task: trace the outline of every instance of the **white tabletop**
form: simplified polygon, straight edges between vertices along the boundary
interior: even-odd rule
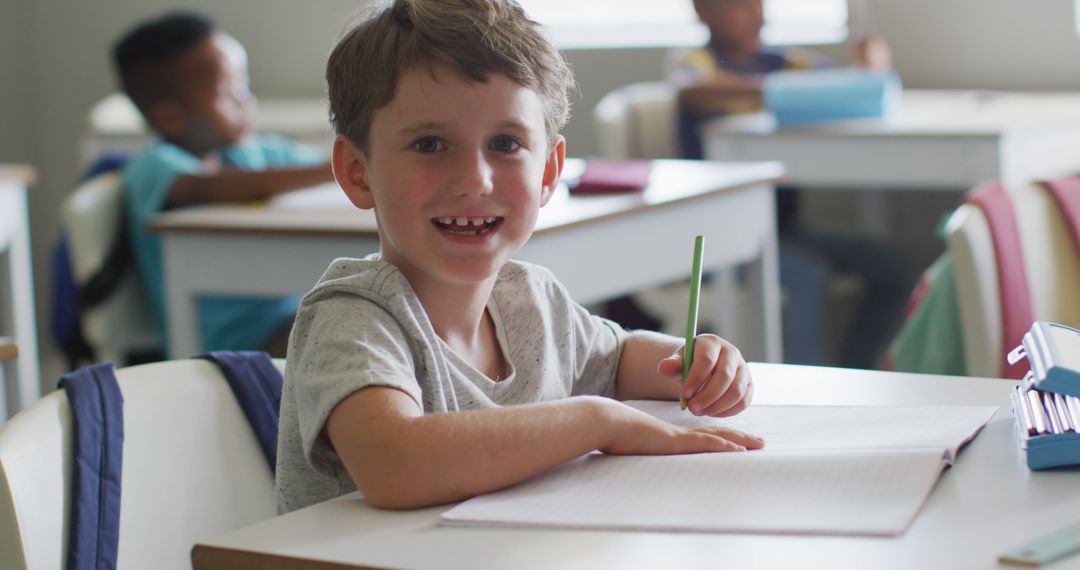
[[[344,497],[229,533],[196,548],[196,568],[248,568],[267,564],[254,553],[272,554],[283,569],[299,558],[310,568],[332,567],[318,561],[349,567],[470,569],[477,568],[677,568],[681,570],[712,568],[996,568],[996,554],[1080,518],[1080,469],[1030,472],[1023,463],[1014,438],[1008,396],[1014,382],[1003,380],[904,374],[754,363],[752,369],[757,388],[755,403],[782,404],[989,404],[1002,406],[981,434],[959,454],[957,464],[945,471],[927,503],[907,533],[895,538],[541,530],[438,527],[438,517],[448,506],[396,513],[375,509],[356,496]],[[1080,560],[1072,559],[1052,568],[1076,567]]]
[[[774,119],[767,113],[721,117],[708,123],[703,134],[707,157],[719,160],[781,160],[788,168],[786,179],[792,184],[811,186],[837,186],[867,189],[886,187],[937,189],[947,188],[966,189],[991,179],[1011,183],[1080,172],[1080,129],[1080,93],[1037,93],[937,90],[905,90],[894,114],[882,120],[850,120],[778,128]]]

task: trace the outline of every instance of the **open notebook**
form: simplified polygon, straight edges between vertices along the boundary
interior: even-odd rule
[[[685,426],[715,421],[765,437],[767,449],[744,453],[667,456],[613,456],[597,453],[589,454],[515,486],[463,502],[443,514],[440,524],[598,529],[805,534],[895,535],[907,530],[946,465],[951,464],[959,448],[975,436],[998,408],[992,406],[754,406],[732,419],[699,418],[678,410],[678,403],[643,401],[630,404],[662,419]]]

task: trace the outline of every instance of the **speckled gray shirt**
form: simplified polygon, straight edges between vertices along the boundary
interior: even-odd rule
[[[278,511],[283,513],[342,495],[357,488],[322,432],[331,410],[348,395],[367,386],[387,386],[403,390],[423,405],[424,413],[452,412],[551,400],[581,394],[613,395],[620,351],[626,333],[616,324],[591,314],[572,300],[561,284],[543,267],[511,261],[500,272],[488,306],[501,348],[510,367],[510,376],[496,383],[461,358],[436,334],[420,302],[402,273],[376,255],[365,259],[336,259],[300,304],[291,338],[281,404],[276,479]]]

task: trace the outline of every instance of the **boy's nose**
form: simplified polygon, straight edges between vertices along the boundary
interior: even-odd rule
[[[474,155],[466,156],[455,165],[456,173],[453,177],[454,183],[453,190],[456,195],[465,196],[479,196],[490,194],[493,189],[493,170],[487,158],[481,152]]]

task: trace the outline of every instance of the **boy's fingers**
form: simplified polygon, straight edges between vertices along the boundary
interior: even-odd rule
[[[752,398],[753,388],[747,364],[742,364],[737,371],[735,377],[726,390],[719,398],[715,400],[702,411],[702,415],[725,417],[736,415],[748,407]]]
[[[676,354],[660,360],[657,369],[660,374],[664,376],[672,376],[677,378],[681,378],[682,368],[682,359],[681,355]]]
[[[683,389],[682,394],[689,403],[705,385],[712,372],[710,364],[716,362],[720,354],[721,345],[713,342],[703,341],[703,337],[699,337],[695,342],[693,361]],[[700,401],[698,405],[703,405]]]
[[[716,435],[749,449],[760,449],[764,447],[765,443],[764,439],[758,436],[742,431],[729,428],[714,428]]]

